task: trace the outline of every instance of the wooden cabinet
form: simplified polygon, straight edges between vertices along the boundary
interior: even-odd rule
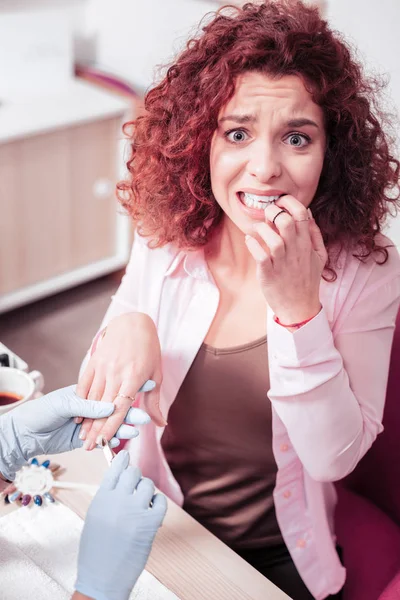
[[[124,112],[113,105],[114,110],[104,111],[95,120],[76,119],[69,123],[25,136],[21,134],[0,144],[0,312],[124,266],[129,253],[130,235],[129,220],[119,214],[120,210],[115,197],[115,185],[121,174],[119,170],[122,163],[120,152],[121,126]]]

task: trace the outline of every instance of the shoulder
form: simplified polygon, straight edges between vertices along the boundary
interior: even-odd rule
[[[383,252],[377,252],[362,260],[356,257],[358,248],[354,247],[342,250],[335,261],[336,280],[332,282],[324,282],[321,289],[322,302],[326,308],[331,324],[339,324],[343,318],[351,312],[355,306],[361,303],[370,305],[369,311],[375,309],[379,312],[381,303],[388,305],[393,302],[397,302],[400,296],[400,258],[397,248],[390,239],[379,233],[377,240],[379,246],[387,250],[387,260]]]
[[[139,262],[147,267],[151,266],[161,271],[166,271],[179,254],[180,252],[178,247],[171,243],[167,243],[161,247],[153,248],[151,244],[151,239],[142,237],[136,232],[135,232],[131,255],[131,261]]]
[[[369,279],[372,274],[378,279],[382,279],[391,275],[395,276],[400,273],[400,258],[398,250],[395,244],[386,236],[382,234],[378,234],[375,238],[378,246],[383,251],[377,251],[364,258],[359,258],[362,254],[362,248],[357,246],[348,247],[340,249],[334,245],[329,252],[331,262],[337,276],[333,284],[340,285],[343,279],[349,280],[350,279],[358,280]]]
[[[388,237],[379,233],[376,237],[376,242],[383,251],[375,252],[365,259],[361,260],[354,255],[358,253],[358,248],[351,249],[347,250],[346,257],[344,264],[344,275],[354,275],[354,282],[357,282],[368,290],[383,285],[387,282],[399,280],[400,274],[400,257],[396,246]]]

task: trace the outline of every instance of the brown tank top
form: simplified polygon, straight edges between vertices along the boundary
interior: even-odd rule
[[[267,341],[265,337],[248,344],[225,349],[216,349],[205,344],[200,349],[181,387],[168,415],[168,425],[165,429],[161,442],[167,461],[184,494],[184,509],[230,547],[238,550],[265,547],[280,547],[284,544],[276,518],[272,494],[274,489],[277,469],[272,450],[272,415],[270,402],[267,396],[269,384]]]

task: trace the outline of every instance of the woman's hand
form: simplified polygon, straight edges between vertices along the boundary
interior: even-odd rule
[[[161,351],[157,332],[153,320],[145,313],[127,313],[111,320],[107,327],[106,333],[98,345],[78,383],[77,394],[84,398],[114,403],[115,407],[113,415],[107,419],[93,421],[87,418],[82,424],[81,435],[85,442],[85,448],[89,450],[95,447],[99,435],[105,436],[109,441],[120,426],[137,392],[146,381],[150,379],[156,383],[155,388],[145,394],[145,409],[156,424],[163,427],[166,423],[159,407],[159,391],[162,380],[161,359]]]
[[[254,235],[246,236],[246,245],[257,263],[257,271],[262,290],[269,306],[282,323],[297,323],[311,318],[319,312],[321,307],[319,296],[321,276],[327,260],[327,253],[320,230],[308,209],[292,196],[287,195],[280,198],[274,203],[268,206],[265,211],[265,222],[257,222],[254,226]]]

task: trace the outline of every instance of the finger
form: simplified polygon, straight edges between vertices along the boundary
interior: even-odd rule
[[[285,259],[286,251],[285,243],[283,239],[273,228],[271,224],[264,222],[258,222],[253,225],[254,231],[261,242],[261,243],[265,243],[268,248],[272,265]]]
[[[257,278],[262,284],[264,280],[268,280],[273,273],[273,266],[268,250],[265,250],[256,239],[251,236],[247,235],[245,240],[247,247],[255,260],[257,264]]]
[[[93,420],[90,424],[88,423],[86,431],[86,439],[88,440],[87,449],[90,450],[94,447],[94,443],[96,443],[101,431],[106,423],[106,420],[103,420],[96,423]],[[117,395],[120,385],[118,381],[113,378],[106,380],[104,388],[103,395],[101,398],[101,403],[113,403]]]
[[[123,421],[123,416],[109,424],[104,420],[92,421],[86,420],[83,424],[80,434],[82,440],[86,440],[85,448],[90,451],[95,447],[98,438],[100,434],[104,435],[109,439],[114,435]],[[125,410],[129,412],[131,400],[128,398],[118,398],[119,384],[112,380],[106,382],[101,400],[107,402],[111,402],[115,400],[114,404],[118,407],[122,401],[122,406],[126,407]],[[149,422],[150,418],[143,410],[138,413],[134,413],[129,416],[132,420],[132,424],[143,424]],[[132,387],[135,391],[138,387],[134,382],[129,388],[124,389],[121,393],[134,399],[135,392],[132,393]],[[147,380],[138,391],[145,391],[154,389],[155,383],[153,380]],[[130,437],[124,439],[131,439],[137,436],[139,432],[130,432]],[[118,409],[117,414],[121,413]],[[102,429],[106,427],[104,432]]]
[[[141,472],[139,468],[131,466],[129,466],[121,475],[117,483],[116,489],[120,490],[128,494],[133,494],[141,478]]]
[[[107,378],[102,397],[101,396],[101,401],[108,402],[113,402],[116,398],[118,394],[120,387],[120,381],[114,377],[110,377],[112,378]]]
[[[114,380],[106,381],[103,375],[95,377],[88,397],[97,400],[103,400],[107,403],[113,402],[116,395],[115,391],[118,387]],[[96,441],[106,422],[106,420],[96,420],[98,421],[85,422],[83,426],[83,434],[87,442],[85,448],[88,450],[92,450],[96,443]],[[108,390],[106,395],[105,392],[106,388]]]
[[[135,504],[144,509],[149,508],[151,502],[155,492],[155,488],[154,484],[152,480],[147,478],[142,478],[139,482],[136,489],[135,498]]]
[[[324,242],[322,234],[320,229],[316,223],[313,217],[310,209],[308,209],[310,217],[309,223],[309,227],[312,245],[314,250],[322,257],[324,257],[326,263],[327,255],[326,248]]]
[[[91,429],[87,436],[87,443],[84,447],[90,451],[98,443],[97,440],[99,436],[103,436],[108,440],[115,436],[116,432],[123,423],[126,415],[130,407],[130,400],[126,398],[117,397],[114,403],[115,408],[111,419],[94,421]]]
[[[110,447],[113,449],[117,447],[121,444],[120,440],[115,437],[113,437],[109,442]],[[96,448],[103,450],[103,445],[97,443]],[[81,442],[80,447],[83,445],[83,442]],[[100,437],[101,439],[101,436]]]
[[[168,424],[162,413],[160,407],[160,394],[159,392],[160,388],[159,384],[155,389],[145,395],[143,400],[146,411],[149,415],[154,423],[158,426],[164,427]]]
[[[294,197],[295,196],[288,195],[283,195],[275,202],[275,206],[280,209],[278,210],[284,209],[298,222],[304,222],[308,220],[309,216],[307,211],[307,207]]]
[[[78,435],[74,435],[73,440],[73,447],[76,448],[81,448],[85,446],[85,444],[83,440],[78,437]],[[121,441],[115,437],[114,437],[109,440],[109,444],[112,449],[119,447],[121,443]],[[95,447],[102,450],[103,446],[101,444],[97,443]],[[78,434],[79,432],[79,427],[78,429]],[[87,449],[86,446],[85,449]]]
[[[124,424],[122,424],[118,429],[115,435],[118,439],[127,439],[127,440],[135,438],[139,435],[139,430],[132,426]]]
[[[294,226],[298,241],[302,244],[306,243],[310,243],[310,236],[308,222],[310,217],[306,206],[305,206],[290,194],[279,198],[276,202],[276,208],[280,210],[284,208],[294,221]],[[285,226],[289,227],[288,223],[289,219],[284,217],[284,215],[280,215],[276,220],[275,223],[278,227],[279,231],[282,235],[281,228],[284,234]]]
[[[102,398],[106,384],[106,380],[104,374],[96,371],[87,397],[89,399],[98,401]]]
[[[151,503],[152,505],[150,509],[159,515],[159,526],[160,526],[164,518],[167,511],[168,504],[167,499],[164,494],[158,493],[153,496]]]
[[[91,430],[94,420],[89,418],[85,418],[82,423],[80,431],[79,438],[82,440],[87,440],[88,434]]]
[[[124,470],[128,468],[129,462],[129,454],[127,451],[121,450],[112,461],[111,465],[106,472],[101,483],[100,488],[107,490],[111,490],[115,489],[120,477]]]
[[[87,433],[86,436],[85,449],[89,451],[93,449],[99,442],[98,440],[102,437],[103,428],[107,422],[107,419],[100,419],[93,421],[90,429]],[[112,436],[115,433],[113,432]]]
[[[87,397],[92,400],[97,401],[101,400],[104,391],[105,385],[105,380],[103,375],[100,375],[96,372],[89,391]],[[96,439],[96,433],[103,425],[97,422],[96,428],[96,432],[92,433],[94,421],[88,419],[83,422],[81,432],[81,439]],[[90,447],[87,443],[85,446],[86,449],[90,450],[95,446],[94,442]]]
[[[143,425],[149,423],[151,420],[150,416],[143,410],[139,408],[134,407],[129,409],[123,421],[128,425]]]
[[[296,239],[297,233],[295,219],[290,215],[288,211],[274,204],[270,204],[265,210],[265,218],[272,228],[272,230],[279,234],[285,242],[285,246],[287,250],[296,249]]]
[[[255,238],[247,234],[245,237],[245,241],[246,245],[254,259],[258,262],[268,261],[270,257],[268,251],[264,248],[261,245]]]
[[[95,372],[94,366],[92,361],[89,361],[82,375],[79,379],[76,390],[76,392],[79,396],[83,398],[87,398],[94,376]]]

